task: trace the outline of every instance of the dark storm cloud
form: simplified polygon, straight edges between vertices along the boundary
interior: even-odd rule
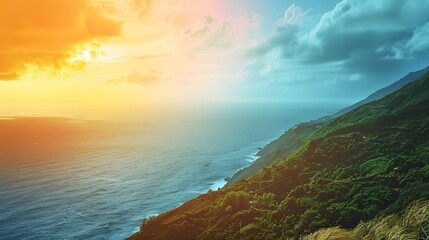
[[[273,35],[247,52],[248,56],[265,60],[266,65],[275,65],[279,68],[293,64],[297,67],[305,67],[310,65],[314,67],[334,63],[339,66],[343,73],[358,74],[369,76],[377,76],[391,69],[396,70],[408,68],[412,66],[428,63],[427,58],[429,51],[429,16],[428,12],[429,6],[429,0],[382,0],[378,1],[364,0],[344,0],[336,5],[334,9],[324,14],[320,19],[317,24],[310,28],[304,28],[298,24],[288,23],[277,26],[276,31]],[[269,70],[275,71],[274,67]]]

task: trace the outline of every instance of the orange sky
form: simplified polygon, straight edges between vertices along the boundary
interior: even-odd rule
[[[429,31],[428,1],[406,1],[403,5],[391,1],[379,2],[367,0],[358,1],[338,0],[315,1],[311,0],[292,1],[226,0],[0,0],[0,116],[18,116],[42,115],[96,119],[131,117],[144,114],[147,109],[169,109],[222,102],[327,102],[351,104],[392,83],[408,73],[428,66],[429,42],[426,37]],[[392,16],[391,11],[398,13],[398,17]]]
[[[238,13],[232,16],[225,14],[226,4],[213,0],[206,1],[164,0],[160,1],[146,0],[5,0],[0,2],[0,115],[48,115],[78,117],[101,118],[127,114],[137,111],[143,107],[156,108],[160,104],[172,106],[181,102],[201,102],[221,98],[228,93],[229,81],[239,79],[242,71],[241,49],[247,44],[251,44],[251,33],[258,28],[258,19],[243,16]]]

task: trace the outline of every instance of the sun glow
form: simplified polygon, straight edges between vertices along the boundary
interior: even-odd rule
[[[139,0],[108,1],[90,0],[63,0],[59,1],[51,0],[38,1],[26,0],[14,1],[0,1],[0,35],[9,37],[0,39],[0,104],[5,102],[0,109],[0,115],[57,115],[69,117],[84,117],[96,115],[101,117],[139,113],[141,108],[157,108],[161,105],[188,104],[199,104],[224,95],[228,90],[230,81],[240,79],[242,62],[240,54],[244,36],[258,24],[245,17],[226,17],[221,13],[219,4],[213,0],[200,4],[197,0],[187,1],[153,1],[148,5]],[[4,55],[1,49],[10,49]],[[244,33],[238,37],[231,33]]]
[[[94,62],[100,60],[106,56],[107,55],[103,52],[98,44],[90,44],[78,47],[71,53],[71,57],[65,61],[72,64],[77,63],[83,63],[88,64],[86,63]]]
[[[20,80],[28,81],[30,82],[34,81],[47,80],[49,81],[54,80],[64,80],[71,79],[77,77],[81,73],[89,66],[94,63],[106,60],[106,55],[98,44],[85,44],[87,45],[78,46],[66,55],[70,56],[64,60],[60,61],[56,63],[52,63],[48,64],[44,61],[37,63],[24,64],[24,69],[19,72]]]

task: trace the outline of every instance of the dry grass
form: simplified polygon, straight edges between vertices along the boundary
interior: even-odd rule
[[[335,228],[322,229],[316,232],[305,237],[304,238],[303,240],[350,240],[354,240],[352,233],[346,230],[337,227]]]
[[[370,221],[361,223],[354,229],[350,231],[338,228],[322,229],[303,238],[303,240],[429,240],[429,200],[424,201],[417,201],[410,204],[406,210],[401,216],[395,215],[395,214],[380,218],[376,218]]]
[[[402,216],[392,215],[382,218],[375,219],[371,221],[359,224],[353,231],[355,235],[355,239],[361,239],[366,236],[370,236],[374,240],[415,240],[422,239],[424,240],[429,239],[428,233],[429,227],[429,201],[416,201],[409,205],[405,212]]]

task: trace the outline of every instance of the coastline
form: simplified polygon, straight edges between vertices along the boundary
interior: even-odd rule
[[[255,151],[254,151],[250,154],[245,155],[243,160],[248,163],[244,166],[239,168],[235,171],[233,175],[231,175],[210,183],[210,187],[204,192],[200,193],[202,194],[206,193],[208,191],[216,191],[221,189],[229,185],[229,182],[231,178],[239,172],[250,167],[251,166],[261,158],[260,152],[270,144],[274,142],[282,136],[285,131],[286,130],[282,130],[281,129],[280,134],[281,135],[277,134],[273,137],[267,138],[263,140],[255,142],[254,143],[255,146],[258,146]]]
[[[243,160],[248,164],[236,170],[232,176],[223,178],[209,183],[209,187],[204,191],[194,191],[198,192],[199,196],[204,194],[210,191],[217,191],[227,186],[228,184],[228,180],[234,175],[242,170],[247,168],[253,165],[260,158],[259,154],[261,150],[271,143],[275,141],[279,138],[278,133],[276,136],[253,143],[258,146],[255,151],[250,154],[245,155]],[[164,212],[158,210],[154,210],[145,215],[141,220],[142,222],[151,218],[152,217],[156,217]],[[132,234],[139,232],[141,224],[133,230]],[[175,209],[179,207],[186,202],[182,202],[175,207],[170,210],[170,211]],[[283,130],[280,132],[284,132]]]
[[[327,122],[332,115],[326,115],[323,117],[317,118],[309,121],[296,123],[283,131],[278,137],[273,140],[268,142],[254,154],[255,158],[255,161],[247,166],[238,170],[233,176],[226,178],[227,182],[226,186],[230,185],[253,175],[265,168],[271,166],[280,160],[288,156],[304,144],[308,136]]]
[[[241,180],[242,179],[236,180],[240,174],[244,172],[249,169],[257,163],[264,160],[263,157],[264,157],[263,153],[264,149],[265,149],[270,146],[270,144],[274,143],[284,135],[284,133],[295,126],[297,124],[295,124],[285,130],[281,130],[280,133],[273,137],[260,142],[259,146],[256,151],[251,154],[247,155],[245,160],[249,163],[247,165],[236,170],[234,174],[225,178],[224,177],[225,185],[221,188],[228,186],[237,181]]]
[[[163,215],[169,212],[174,212],[176,208],[184,207],[181,206],[210,192],[224,189],[231,184],[231,180],[239,173],[265,160],[263,157],[268,153],[267,149],[271,150],[276,149],[279,140],[289,131],[296,128],[296,126],[308,123],[307,121],[312,121],[326,115],[333,110],[322,106],[311,114],[295,116],[297,112],[290,113],[288,108],[281,109],[283,118],[281,121],[275,120],[272,125],[272,120],[269,120],[257,129],[250,128],[253,136],[260,136],[259,140],[254,138],[250,141],[244,144],[235,144],[226,152],[222,151],[214,156],[212,154],[212,159],[217,163],[218,167],[221,171],[214,175],[204,179],[207,180],[198,184],[200,187],[195,188],[195,184],[189,181],[186,191],[191,193],[195,196],[187,200],[183,200],[182,204],[176,205],[168,209],[160,209],[150,208],[155,212]],[[202,175],[209,174],[208,169],[202,168]],[[141,218],[140,222],[150,217],[148,214],[143,214],[144,218]],[[225,157],[228,161],[221,165]],[[335,109],[343,107],[335,106]],[[198,158],[204,158],[203,154]],[[263,129],[265,134],[261,134]],[[256,131],[259,135],[254,135]]]
[[[298,141],[294,137],[292,140],[290,134],[296,134],[296,130],[300,130],[305,127],[305,134],[299,136],[299,140],[306,136],[312,130],[327,122],[330,118],[331,114],[326,114],[321,117],[317,117],[306,121],[292,123],[287,126],[285,126],[272,137],[254,143],[256,151],[254,151],[250,154],[245,155],[243,160],[248,163],[242,167],[237,169],[233,174],[229,176],[210,183],[209,188],[205,191],[198,192],[199,194],[196,198],[200,197],[210,191],[218,191],[242,179],[236,180],[240,174],[252,168],[257,164],[262,162],[271,165],[275,163],[270,160],[267,161],[266,157],[269,156],[272,150],[277,148],[277,144],[283,144],[282,139],[286,138],[293,142]],[[141,220],[144,221],[150,219],[151,217],[155,217],[174,210],[180,207],[189,201],[182,203],[168,211],[155,211],[155,214],[148,214]],[[136,234],[140,231],[132,232],[132,235]],[[293,152],[296,148],[290,149]],[[140,229],[139,225],[138,229]],[[137,230],[136,226],[135,230]]]

